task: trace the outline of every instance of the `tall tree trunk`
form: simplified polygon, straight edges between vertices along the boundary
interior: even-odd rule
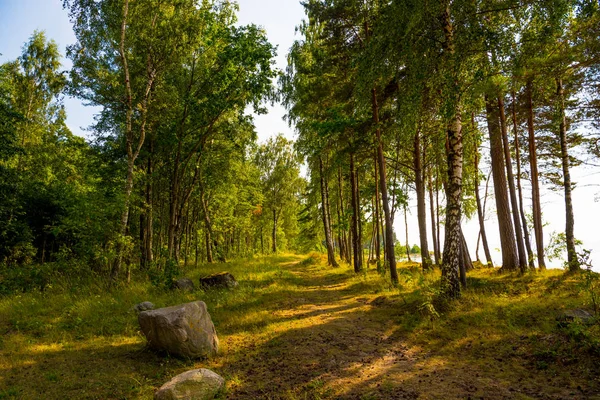
[[[356,274],[362,271],[362,257],[359,255],[362,249],[359,237],[359,214],[360,212],[358,194],[357,179],[354,160],[354,154],[350,153],[350,175],[351,181],[352,203],[352,235],[354,270]]]
[[[480,234],[486,258],[486,264],[489,266],[493,266],[493,262],[490,251],[485,230],[485,220],[484,209],[483,209],[479,192],[479,152],[477,149],[475,156],[475,183],[474,188],[476,200],[478,217],[480,229]]]
[[[436,224],[437,246],[437,256],[440,260],[440,266],[442,261],[442,254],[441,250],[442,246],[441,240],[441,236],[440,209],[440,201],[439,196],[440,192],[439,187],[439,172],[436,167],[435,191],[436,211]]]
[[[145,248],[147,240],[147,233],[146,231],[147,227],[145,206],[140,210],[139,219],[139,237],[140,255],[139,262],[141,271],[147,269],[148,264],[146,260],[146,253]]]
[[[208,205],[205,196],[204,190],[202,185],[200,186],[201,194],[200,198],[201,202],[203,211],[205,227],[206,247],[206,254],[208,263],[214,263],[213,254],[213,238],[212,225],[210,217]]]
[[[434,196],[433,191],[433,185],[432,172],[430,167],[428,175],[429,191],[430,208],[430,212],[432,232],[433,245],[434,249],[434,254],[435,264],[439,266],[440,264],[440,256],[438,250],[437,235],[435,215]]]
[[[272,250],[273,254],[277,253],[277,212],[275,208],[273,208],[272,212],[273,218],[272,239]]]
[[[375,87],[372,90],[372,111],[373,121],[375,128],[377,146],[379,173],[379,184],[382,198],[385,220],[385,233],[386,259],[390,272],[391,279],[393,284],[398,284],[398,279],[394,248],[394,242],[393,223],[390,208],[387,186],[387,177],[385,161],[383,150],[383,145],[379,123],[379,112],[377,100],[377,93]]]
[[[194,226],[194,230],[195,248],[195,266],[197,269],[199,262],[199,248],[198,227],[196,226]],[[196,221],[198,221],[198,217],[196,217]]]
[[[514,176],[512,168],[512,162],[508,137],[504,101],[503,97],[500,93],[497,98],[498,107],[500,114],[500,121],[504,154],[505,167],[506,169],[512,213],[515,231],[519,262],[519,268],[522,273],[527,272],[527,255],[523,241],[523,233],[519,213],[519,205],[517,199]]]
[[[417,212],[421,253],[422,266],[423,270],[428,270],[432,268],[432,263],[428,248],[427,232],[426,209],[425,190],[424,173],[421,156],[421,137],[420,130],[416,130],[414,138],[413,159],[413,163],[415,175],[415,182],[417,201]]]
[[[445,235],[442,268],[442,289],[445,295],[450,298],[456,298],[460,296],[460,282],[459,275],[461,252],[461,245],[462,185],[463,163],[462,127],[459,86],[456,76],[452,82],[449,90],[453,91],[454,109],[453,116],[447,126],[447,151],[448,183],[446,193],[447,202]],[[441,19],[445,40],[443,46],[445,58],[454,61],[454,29],[451,22],[450,11],[451,2],[447,1]]]
[[[574,216],[572,198],[572,187],[569,162],[567,134],[567,125],[565,107],[564,91],[562,78],[556,79],[558,104],[560,117],[559,133],[563,179],[565,201],[566,221],[566,228],[565,232],[566,236],[568,270],[573,272],[580,270],[580,263],[576,252],[574,232]]]
[[[407,216],[407,206],[408,205],[404,204],[403,209],[404,213],[405,233],[405,249],[407,257],[407,262],[412,262],[411,255],[411,247],[409,243],[409,232]]]
[[[514,135],[515,153],[517,172],[516,179],[518,200],[519,202],[519,208],[521,220],[524,235],[525,245],[527,252],[528,267],[532,270],[535,270],[534,260],[534,255],[531,246],[528,227],[524,209],[523,192],[521,182],[521,163],[520,146],[516,110],[516,96],[514,90],[512,92],[512,115]]]
[[[515,239],[515,235],[511,217],[511,212],[509,204],[507,189],[506,170],[504,166],[504,159],[501,128],[499,121],[499,111],[497,105],[486,94],[485,99],[487,123],[489,132],[491,159],[497,213],[501,246],[502,254],[502,270],[513,271],[518,269],[518,257]]]
[[[335,267],[339,266],[335,258],[335,250],[333,244],[330,221],[330,216],[327,211],[329,206],[328,197],[328,186],[324,175],[323,166],[323,162],[321,157],[319,157],[319,165],[320,183],[321,189],[322,211],[323,224],[328,257],[328,265]]]
[[[205,229],[205,236],[206,254],[206,258],[208,263],[212,263],[214,262],[212,252],[212,240],[209,229]]]
[[[125,131],[128,160],[127,161],[127,171],[126,182],[124,192],[124,207],[121,215],[119,237],[117,242],[116,251],[117,254],[111,270],[111,277],[112,281],[116,281],[120,272],[123,255],[123,243],[127,228],[129,216],[130,199],[133,187],[133,172],[135,159],[133,156],[133,134],[132,129],[133,107],[133,98],[130,81],[128,62],[125,51],[125,44],[127,21],[129,5],[129,0],[125,0],[123,7],[123,13],[119,49],[120,58],[124,72],[125,78],[125,84],[126,106],[127,108],[125,122]]]
[[[345,259],[345,253],[344,244],[341,226],[342,222],[341,214],[340,210],[339,201],[338,199],[338,203],[336,207],[337,219],[337,223],[338,227],[337,232],[337,237],[339,256],[342,261],[346,260]]]
[[[340,235],[340,248],[341,258],[350,264],[350,254],[345,227],[347,222],[345,219],[346,216],[344,202],[343,179],[341,165],[338,169],[338,187],[339,207],[340,215],[338,219]]]
[[[358,254],[360,258],[360,265],[363,266],[365,265],[364,258],[364,251],[363,228],[363,214],[360,202],[361,198],[359,174],[357,170],[355,174],[356,185],[357,191],[357,206],[358,214],[357,212],[358,220],[358,240],[359,250]]]
[[[147,214],[146,223],[147,225],[146,246],[145,250],[146,254],[146,261],[150,263],[154,261],[153,247],[154,235],[153,229],[154,223],[154,209],[153,205],[154,197],[153,191],[154,181],[153,183],[154,165],[153,161],[154,153],[154,141],[150,141],[150,152],[148,160],[147,171],[146,194],[146,216]]]
[[[265,253],[264,246],[264,240],[263,225],[261,224],[260,234],[261,252],[264,256]]]
[[[375,247],[375,259],[379,264],[381,257],[381,247],[380,224],[380,199],[378,185],[377,186],[378,178],[378,171],[377,152],[374,158],[374,168],[375,190],[375,203],[374,212],[375,212],[373,220],[375,224],[375,239],[374,243]]]
[[[530,169],[531,167],[532,198],[533,218],[538,264],[539,270],[546,270],[544,248],[543,228],[540,194],[537,157],[537,153],[534,124],[533,103],[532,99],[533,93],[533,83],[532,79],[528,79],[526,86],[527,104],[528,146]]]

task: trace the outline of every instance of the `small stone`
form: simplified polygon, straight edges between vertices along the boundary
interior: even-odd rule
[[[176,280],[175,280],[172,285],[172,289],[174,289],[184,291],[194,291],[195,287],[193,282],[191,279],[187,278],[181,278]]]
[[[572,310],[566,310],[560,315],[556,318],[560,326],[565,326],[576,321],[581,322],[585,324],[592,324],[594,320],[594,316],[587,311],[582,309],[576,309]]]
[[[221,273],[202,278],[200,278],[199,282],[201,287],[206,288],[222,288],[231,289],[238,286],[238,282],[237,282],[232,274],[228,272]]]
[[[144,302],[138,304],[133,307],[134,310],[138,313],[145,311],[152,310],[155,308],[154,304],[148,301],[144,301]]]
[[[160,388],[154,395],[154,400],[206,400],[213,399],[223,387],[224,383],[224,379],[213,371],[206,369],[198,369],[185,372],[176,376]]]

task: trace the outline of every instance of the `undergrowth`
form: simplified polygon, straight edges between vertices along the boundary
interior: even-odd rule
[[[469,272],[467,288],[459,301],[439,303],[439,270],[423,274],[417,264],[399,264],[400,285],[392,285],[387,274],[379,274],[374,267],[356,275],[349,264],[330,269],[323,254],[315,253],[306,256],[282,255],[193,267],[181,267],[179,275],[189,277],[197,284],[199,277],[226,270],[232,272],[241,284],[234,290],[167,291],[163,276],[154,283],[145,276],[133,276],[133,283],[109,289],[97,280],[65,276],[40,290],[0,296],[0,399],[124,398],[149,399],[155,390],[174,375],[193,368],[209,367],[227,378],[226,398],[336,398],[355,391],[365,398],[390,398],[398,386],[435,394],[436,385],[427,383],[425,372],[454,365],[458,375],[465,366],[488,374],[503,385],[524,385],[532,390],[547,390],[548,380],[560,382],[568,391],[579,386],[588,391],[599,387],[592,373],[600,358],[600,327],[597,317],[587,322],[576,321],[562,326],[556,319],[566,310],[583,308],[597,313],[598,275],[588,270],[574,275],[555,270],[523,275],[498,273],[495,269],[481,269]],[[220,355],[210,360],[183,360],[160,356],[146,349],[132,306],[145,300],[161,307],[197,300],[205,300],[221,340]],[[336,386],[327,365],[332,359],[353,371],[354,361],[378,374],[377,357],[397,352],[400,345],[428,354],[412,375],[394,375],[394,370],[380,370],[381,386],[368,387],[357,378]],[[452,389],[443,384],[449,398],[461,397],[460,385]]]

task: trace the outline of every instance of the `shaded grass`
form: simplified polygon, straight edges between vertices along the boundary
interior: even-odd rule
[[[599,394],[600,384],[595,370],[599,362],[598,325],[558,327],[555,318],[562,310],[584,307],[587,299],[581,292],[579,277],[556,271],[524,275],[499,274],[493,270],[475,270],[469,275],[469,288],[460,300],[448,305],[435,298],[439,272],[422,275],[417,264],[401,264],[399,288],[372,269],[356,275],[347,264],[335,269],[326,266],[326,259],[318,253],[307,256],[285,255],[186,268],[183,274],[198,282],[198,277],[226,270],[232,272],[241,284],[234,290],[199,290],[189,293],[156,290],[145,280],[107,292],[99,285],[93,284],[78,292],[61,283],[43,293],[30,293],[0,298],[0,399],[8,398],[151,399],[155,390],[176,374],[195,368],[208,367],[227,378],[227,398],[304,399],[344,398],[353,399],[428,398],[593,398]],[[132,306],[147,299],[159,307],[197,300],[206,301],[222,345],[218,356],[209,360],[192,361],[163,357],[146,349]]]

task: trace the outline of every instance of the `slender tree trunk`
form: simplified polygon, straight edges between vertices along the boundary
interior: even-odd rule
[[[475,157],[475,183],[474,187],[476,200],[478,217],[480,229],[480,235],[483,246],[486,259],[486,264],[489,266],[493,266],[493,264],[485,230],[485,216],[480,197],[479,192],[479,151],[477,150]]]
[[[459,274],[461,254],[461,244],[462,186],[463,164],[462,123],[458,80],[454,78],[450,90],[454,92],[454,114],[447,126],[447,151],[448,181],[446,193],[447,204],[446,209],[446,217],[445,236],[442,267],[442,289],[445,295],[450,298],[460,298],[460,283]],[[452,62],[454,58],[454,29],[451,22],[450,10],[451,2],[447,1],[441,20],[445,39],[443,47],[445,57]]]
[[[433,192],[433,185],[432,172],[430,167],[428,175],[429,191],[430,208],[430,212],[432,232],[433,245],[434,249],[434,254],[435,264],[439,266],[440,264],[440,259],[438,249],[435,215],[434,197]]]
[[[424,173],[421,156],[421,135],[418,129],[414,136],[413,163],[415,175],[415,182],[417,201],[417,212],[421,253],[422,266],[423,270],[428,270],[432,268],[432,263],[428,248],[427,231],[426,205],[425,194],[425,186]]]
[[[461,234],[462,252],[464,265],[465,267],[465,271],[472,271],[474,268],[466,240],[464,236],[464,234],[461,228]],[[466,279],[465,282],[466,284]]]
[[[340,260],[344,261],[345,260],[344,256],[345,254],[344,249],[344,245],[341,227],[342,221],[340,209],[339,205],[339,201],[338,199],[338,204],[336,205],[337,221],[337,225],[338,227],[337,232],[337,236],[338,248]]]
[[[559,134],[562,166],[566,216],[566,228],[565,232],[566,236],[568,269],[571,273],[580,270],[580,265],[576,251],[574,232],[574,217],[572,197],[572,187],[569,162],[567,134],[567,125],[565,107],[564,91],[562,78],[556,78],[558,104],[560,117]]]
[[[275,207],[272,211],[273,219],[272,240],[272,250],[273,254],[276,254],[277,252],[277,213],[275,209]]]
[[[208,263],[214,263],[213,254],[213,238],[212,225],[209,213],[208,205],[205,198],[205,192],[201,184],[201,194],[200,198],[202,206],[202,209],[204,217],[205,228],[206,246],[206,254]]]
[[[139,231],[140,259],[140,270],[144,270],[148,268],[148,264],[146,258],[146,253],[145,248],[147,240],[147,230],[146,215],[144,210],[140,211]]]
[[[357,179],[354,160],[354,154],[350,153],[350,175],[351,181],[352,203],[352,233],[354,268],[355,273],[358,273],[362,271],[362,257],[359,255],[362,250],[359,237],[359,214],[360,212],[358,194]]]
[[[527,221],[525,214],[524,207],[523,192],[521,182],[521,171],[520,146],[516,110],[516,98],[514,90],[512,93],[512,115],[514,135],[516,167],[517,167],[517,173],[516,177],[517,191],[521,221],[524,235],[525,245],[527,252],[528,267],[532,270],[535,270],[534,259],[534,255],[531,246]]]
[[[329,213],[327,212],[328,206],[328,185],[326,184],[326,180],[324,176],[323,166],[323,162],[321,157],[319,157],[319,166],[320,182],[321,190],[322,210],[322,214],[325,238],[328,256],[328,265],[335,267],[339,266],[335,258],[335,251],[332,238]]]
[[[375,247],[375,258],[378,263],[381,258],[381,247],[380,224],[380,199],[378,185],[377,186],[378,178],[378,169],[377,152],[374,158],[374,169],[375,191],[375,203],[374,212],[375,212],[373,220],[375,225],[375,239],[374,243]]]
[[[364,258],[363,221],[363,214],[360,201],[361,200],[360,183],[360,179],[359,181],[360,176],[357,170],[355,174],[356,176],[357,199],[358,221],[358,239],[360,263],[361,266],[365,266]]]
[[[205,229],[205,235],[206,255],[207,261],[208,263],[212,263],[214,262],[212,252],[212,239],[210,233],[208,229]]]
[[[264,246],[264,240],[263,225],[261,224],[260,234],[261,252],[264,256],[265,253]]]
[[[486,94],[485,98],[487,122],[489,133],[491,153],[492,171],[500,237],[502,256],[502,269],[506,271],[512,271],[517,270],[519,264],[514,230],[511,218],[511,212],[509,204],[507,189],[506,170],[504,166],[504,157],[499,112],[497,105]]]
[[[199,248],[198,227],[196,226],[194,226],[194,230],[195,246],[195,266],[197,269],[199,262]]]
[[[379,125],[379,113],[376,89],[372,88],[372,107],[373,121],[375,125],[376,138],[377,142],[378,163],[379,169],[379,183],[382,199],[385,218],[385,232],[386,260],[390,270],[391,279],[393,284],[398,284],[398,278],[394,248],[394,240],[393,223],[390,208],[387,186],[387,177],[385,161],[383,150],[383,144],[381,136],[381,131]]]
[[[340,166],[338,169],[338,187],[339,207],[340,215],[338,219],[339,223],[340,239],[340,248],[341,258],[350,264],[350,254],[345,227],[347,221],[344,220],[345,216],[346,216],[345,211],[344,200],[343,181],[342,170]]]
[[[435,193],[436,203],[436,226],[437,244],[436,253],[437,251],[437,256],[440,261],[440,266],[442,261],[442,254],[441,250],[442,246],[441,241],[440,207],[439,192],[440,194],[439,187],[439,172],[436,167]]]
[[[540,270],[546,270],[544,248],[543,228],[541,206],[539,182],[538,172],[537,153],[534,124],[533,103],[532,99],[533,93],[533,80],[529,78],[526,85],[527,105],[528,144],[529,160],[531,171],[532,195],[533,220],[534,226],[534,232],[536,240],[536,245],[538,264]]]
[[[408,205],[404,204],[403,209],[404,213],[405,233],[405,249],[407,257],[407,262],[412,262],[411,255],[411,247],[409,243],[409,233],[407,215],[407,206]]]
[[[151,264],[154,260],[153,248],[154,236],[153,228],[154,224],[153,190],[154,182],[153,183],[154,165],[153,161],[154,153],[154,141],[150,140],[150,152],[147,165],[146,197],[146,222],[147,226],[146,229],[145,258],[147,262]]]
[[[527,272],[527,255],[523,241],[523,233],[519,213],[519,205],[517,199],[514,176],[512,168],[512,162],[508,137],[504,101],[503,96],[500,94],[497,99],[499,112],[500,112],[500,121],[504,154],[505,168],[506,168],[510,199],[512,211],[512,215],[514,224],[519,263],[519,268],[522,273]]]
[[[128,12],[129,6],[129,0],[125,0],[123,7],[123,15],[119,47],[119,53],[125,76],[125,82],[126,106],[127,108],[125,122],[125,131],[128,160],[127,161],[127,173],[124,194],[125,192],[124,207],[121,215],[120,236],[117,242],[116,251],[117,255],[111,270],[111,277],[112,281],[116,281],[120,272],[123,254],[123,242],[127,227],[129,216],[130,199],[133,186],[133,172],[135,159],[133,157],[133,138],[132,125],[133,111],[132,92],[130,82],[128,62],[125,52],[125,42]]]

